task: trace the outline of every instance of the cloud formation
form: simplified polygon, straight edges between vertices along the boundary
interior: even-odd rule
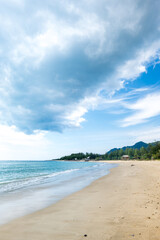
[[[137,131],[131,132],[130,131],[128,135],[131,137],[133,137],[135,142],[142,141],[149,143],[159,141],[160,139],[160,126],[155,126],[157,127],[152,127],[144,129],[145,130],[140,130],[140,129]]]
[[[109,104],[109,96],[118,90],[124,87],[126,81],[133,80],[146,70],[147,66],[159,57],[160,40],[160,5],[158,1],[154,1],[148,0],[144,2],[138,0],[132,1],[124,0],[123,3],[117,0],[101,0],[98,2],[95,0],[76,2],[72,0],[68,1],[35,0],[34,2],[30,0],[1,0],[0,19],[0,74],[1,78],[0,85],[0,110],[1,124],[15,125],[21,130],[30,133],[37,129],[42,130],[61,131],[66,127],[77,127],[85,120],[84,116],[90,109],[94,109],[100,106]]]
[[[130,104],[128,104],[125,106],[129,108],[128,109],[132,110],[136,113],[131,114],[130,116],[125,118],[123,121],[123,125],[124,127],[127,126],[135,125],[141,123],[142,123],[153,117],[160,115],[160,92],[154,92],[156,93],[149,94],[144,97],[145,98],[140,99],[134,103]]]

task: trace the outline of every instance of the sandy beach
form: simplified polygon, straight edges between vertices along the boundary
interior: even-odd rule
[[[39,211],[15,220],[0,227],[0,240],[53,240],[79,240],[83,239],[94,240],[128,240],[133,239],[156,240],[160,240],[160,162],[156,161],[130,161],[126,162],[120,161],[118,167],[111,170],[110,174],[97,180],[87,187],[80,191],[75,193],[53,205],[49,207]]]

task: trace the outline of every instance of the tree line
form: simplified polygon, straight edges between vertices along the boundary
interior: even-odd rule
[[[65,157],[60,158],[60,160],[80,160],[85,159],[102,160],[118,160],[122,159],[122,156],[125,155],[129,155],[129,158],[132,159],[146,160],[155,159],[160,159],[160,142],[158,142],[149,144],[148,145],[146,148],[142,147],[139,149],[130,148],[122,149],[124,148],[118,149],[110,152],[106,152],[105,154],[85,153],[87,154],[81,153],[74,153],[68,156],[63,156]]]
[[[98,159],[101,155],[100,154],[90,153],[85,153],[87,154],[81,153],[74,153],[68,156],[61,157],[60,160],[76,160],[89,159],[87,158],[92,159]]]
[[[149,145],[145,148],[143,147],[139,148],[141,149],[127,148],[124,150],[122,148],[118,150],[116,150],[112,152],[104,154],[103,159],[110,160],[118,160],[122,159],[123,154],[124,155],[128,155],[130,159],[148,160],[153,159],[160,159],[160,142],[156,142],[158,143],[147,144]]]

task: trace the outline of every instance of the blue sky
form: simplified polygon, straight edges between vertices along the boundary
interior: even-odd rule
[[[134,144],[138,141],[152,142],[160,139],[160,24],[160,2],[148,0],[144,2],[137,0],[107,0],[71,1],[35,0],[0,0],[0,118],[0,159],[34,159],[47,159],[56,158],[74,152],[91,152],[104,153],[111,148]]]

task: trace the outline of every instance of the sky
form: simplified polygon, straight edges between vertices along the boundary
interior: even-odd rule
[[[0,140],[0,160],[47,160],[78,152],[85,152],[104,153],[112,148],[135,144],[138,141],[151,142],[160,140],[160,13],[160,2],[156,0],[152,1],[130,0],[91,0],[85,1],[59,0],[0,0]]]

